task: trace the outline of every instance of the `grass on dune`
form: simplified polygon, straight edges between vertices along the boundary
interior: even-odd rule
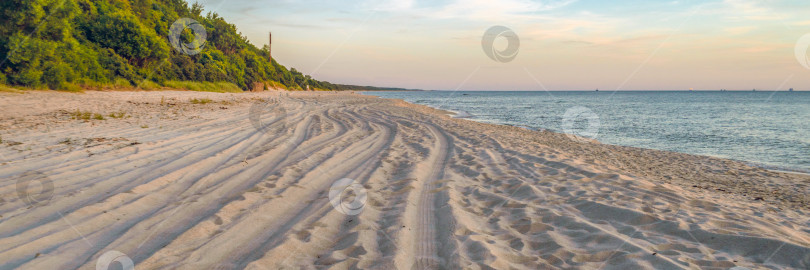
[[[166,81],[162,84],[148,80],[140,81],[133,85],[129,81],[122,79],[118,79],[111,83],[96,83],[75,85],[71,84],[65,89],[55,91],[78,92],[82,92],[86,89],[95,90],[120,90],[124,91],[133,90],[185,90],[207,92],[230,93],[239,93],[244,91],[233,83],[225,82],[205,82],[183,81]],[[27,90],[48,90],[25,87],[12,87],[4,84],[0,84],[0,92],[23,93]]]
[[[21,94],[27,91],[48,91],[51,89],[34,87],[18,86],[11,86],[4,84],[0,83],[0,92],[11,93],[17,93]],[[83,89],[77,85],[69,84],[63,89],[54,90],[54,91],[67,92],[73,92],[82,93]]]
[[[23,93],[23,91],[15,88],[13,88],[3,84],[0,84],[0,92],[20,93]]]
[[[195,99],[191,99],[190,102],[192,104],[206,104],[212,102],[212,100],[207,98],[203,98],[201,99],[193,98]]]
[[[181,81],[166,81],[163,86],[174,89],[179,89],[195,91],[210,92],[214,92],[227,93],[225,92],[236,93],[243,92],[243,90],[236,85],[228,82],[203,82]]]
[[[88,111],[81,111],[77,109],[76,112],[71,114],[73,119],[78,120],[105,120],[105,118],[101,114]]]

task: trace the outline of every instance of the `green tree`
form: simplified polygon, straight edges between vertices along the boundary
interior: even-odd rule
[[[201,17],[204,7],[198,3],[190,5],[185,0],[5,0],[0,3],[0,59],[0,83],[65,90],[73,85],[94,85],[117,82],[125,79],[135,86],[147,80],[161,83],[172,80],[219,82],[230,82],[248,90],[256,83],[274,81],[291,89],[301,89],[307,86],[320,89],[338,89],[342,86],[316,80],[293,69],[289,70],[274,60],[269,60],[269,47],[257,48],[231,24],[214,12]],[[169,28],[177,20],[186,17],[196,20],[205,27],[208,36],[202,52],[196,55],[187,55],[177,51],[169,43]],[[186,43],[194,38],[192,32],[186,28],[180,38]]]

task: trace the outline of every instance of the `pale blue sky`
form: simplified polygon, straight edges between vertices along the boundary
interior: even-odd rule
[[[232,23],[257,46],[267,44],[267,31],[273,31],[273,55],[277,61],[320,79],[338,83],[429,89],[496,90],[543,90],[542,85],[551,90],[587,89],[624,90],[651,89],[785,89],[789,88],[810,89],[810,72],[797,61],[794,51],[797,40],[810,32],[810,0],[738,0],[682,1],[513,0],[501,1],[473,0],[299,1],[284,0],[262,1],[203,0],[207,11],[214,10]],[[486,56],[481,47],[481,38],[485,30],[494,25],[503,25],[515,31],[521,40],[520,52],[514,62],[496,63]],[[506,46],[502,40],[496,46]]]

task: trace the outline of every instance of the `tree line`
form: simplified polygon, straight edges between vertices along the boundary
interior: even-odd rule
[[[282,86],[292,90],[312,89],[327,90],[363,89],[355,86],[334,84],[316,80],[294,69],[289,69],[270,59],[267,46],[260,49],[253,45],[232,25],[216,13],[202,14],[203,6],[197,3],[190,5],[184,0],[5,0],[0,3],[0,68],[0,83],[28,87],[57,89],[92,88],[110,86],[124,86],[165,85],[169,81],[229,82],[246,91],[260,85]],[[169,43],[170,26],[181,17],[194,19],[205,28],[207,34],[206,43],[198,54],[190,55],[175,50]],[[180,35],[181,41],[190,42],[194,37],[192,31],[187,28]]]

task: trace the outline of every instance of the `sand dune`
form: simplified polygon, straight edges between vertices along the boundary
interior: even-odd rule
[[[437,110],[402,102],[346,93],[261,93],[227,94],[187,92],[93,92],[73,94],[34,91],[24,94],[0,93],[0,269],[96,269],[110,261],[132,262],[136,269],[296,269],[300,268],[453,269],[539,269],[564,268],[601,269],[728,269],[732,267],[810,269],[810,176],[767,171],[733,161],[572,140],[565,135],[454,119]],[[73,119],[76,110],[102,114],[105,120]],[[205,104],[192,104],[191,98],[212,100]],[[124,118],[109,117],[114,112],[125,112]]]

